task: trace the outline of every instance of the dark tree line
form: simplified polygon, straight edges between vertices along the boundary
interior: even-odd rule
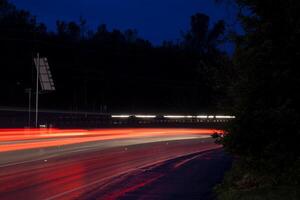
[[[82,18],[77,22],[71,22],[57,21],[57,27],[55,32],[48,32],[45,24],[37,22],[35,17],[26,11],[18,9],[6,0],[0,0],[0,40],[1,92],[0,105],[25,107],[27,103],[27,96],[24,92],[24,88],[34,88],[35,76],[35,70],[32,60],[37,52],[48,58],[53,75],[57,91],[53,93],[41,94],[41,107],[52,109],[100,111],[105,104],[109,111],[119,112],[123,111],[140,112],[199,112],[214,111],[218,97],[223,91],[214,86],[216,82],[215,73],[216,69],[228,66],[228,59],[226,54],[218,49],[218,45],[224,37],[225,25],[223,21],[219,21],[210,30],[209,25],[209,17],[203,14],[197,14],[191,17],[191,29],[185,33],[181,41],[177,43],[165,41],[161,46],[155,47],[148,41],[139,37],[137,31],[133,29],[129,29],[123,32],[119,30],[108,30],[105,24],[99,25],[96,30],[88,30],[86,21]]]

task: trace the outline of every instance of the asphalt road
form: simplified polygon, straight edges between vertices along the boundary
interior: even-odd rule
[[[119,177],[115,182],[104,188],[97,188],[82,195],[79,199],[85,200],[92,199],[100,199],[110,200],[114,199],[127,200],[204,200],[211,200],[215,199],[213,188],[222,181],[224,174],[229,168],[232,160],[230,156],[225,153],[222,149],[217,149],[213,150],[207,151],[192,154],[169,160],[152,167],[146,167],[134,173]]]
[[[78,131],[61,131],[38,134],[32,132],[20,135],[19,130],[13,133],[8,131],[0,136],[0,199],[89,199],[167,199],[179,192],[180,184],[171,185],[168,178],[180,181],[192,174],[206,174],[206,179],[198,178],[202,185],[198,190],[197,197],[206,195],[218,180],[214,174],[223,174],[224,168],[228,165],[226,156],[220,151],[221,147],[213,143],[209,135],[215,130],[179,129],[131,129],[111,130],[92,131],[88,133],[84,130]],[[210,160],[202,155],[213,152],[214,159]],[[189,190],[183,189],[180,193],[189,194]],[[168,195],[161,192],[167,190],[157,188],[168,188]],[[190,199],[181,197],[177,195],[179,199]],[[166,173],[159,173],[162,169]]]

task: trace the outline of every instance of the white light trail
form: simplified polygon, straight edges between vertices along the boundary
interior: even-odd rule
[[[129,118],[131,116],[129,115],[111,115],[111,118]]]
[[[185,118],[189,119],[196,118],[196,116],[192,116],[190,115],[186,116],[180,115],[165,115],[164,118],[177,119],[187,119]]]
[[[223,116],[219,115],[221,116],[216,116],[217,119],[234,119],[237,117],[233,116]]]
[[[215,115],[217,116],[211,115],[200,115],[196,116],[188,115],[187,116],[183,115],[165,115],[162,117],[172,119],[191,119],[195,118],[200,119],[233,119],[237,118],[235,116],[221,115]],[[153,119],[157,117],[156,115],[111,115],[111,118],[128,118],[132,116],[133,116],[137,118]]]
[[[185,118],[185,116],[175,115],[165,115],[164,118],[176,119],[180,119]]]
[[[192,118],[196,118],[196,116],[185,116],[185,118],[191,119]]]
[[[196,117],[200,119],[205,119],[209,117],[204,115],[200,115]]]
[[[156,116],[154,115],[135,115],[136,118],[156,118]]]

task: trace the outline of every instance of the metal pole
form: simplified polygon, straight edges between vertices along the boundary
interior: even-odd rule
[[[31,90],[32,90],[30,87],[29,98],[29,129],[31,126]]]
[[[36,110],[35,123],[35,127],[38,128],[38,112],[39,96],[39,77],[40,63],[39,52],[37,55],[37,70],[36,85]]]
[[[31,126],[31,89],[30,87],[28,91],[29,95],[29,105],[28,110],[29,108],[28,113],[28,128],[32,127]]]
[[[28,128],[32,127],[31,126],[31,93],[32,89],[31,88],[27,88],[26,87],[25,92],[28,93]]]

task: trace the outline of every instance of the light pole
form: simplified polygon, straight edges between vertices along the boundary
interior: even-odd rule
[[[31,93],[32,89],[30,88],[25,89],[25,92],[28,93],[28,128],[32,127],[31,126]]]
[[[39,75],[40,67],[40,63],[39,52],[37,55],[37,61],[36,66],[37,70],[36,83],[36,108],[35,112],[36,110],[35,123],[35,127],[38,128],[38,111],[39,95]]]

